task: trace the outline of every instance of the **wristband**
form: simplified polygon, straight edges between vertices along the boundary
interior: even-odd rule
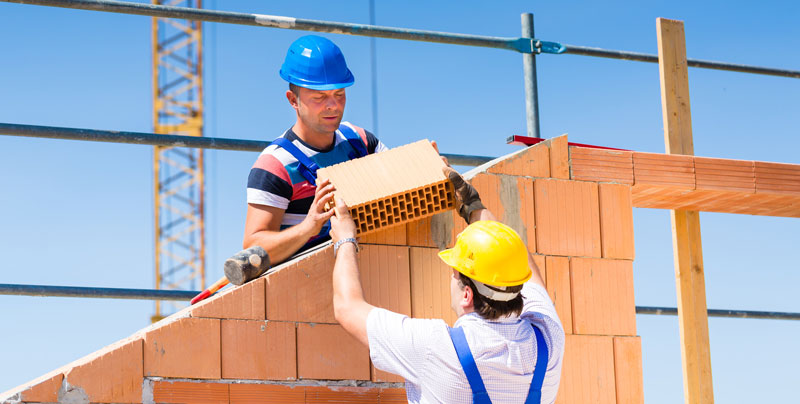
[[[335,258],[338,250],[338,249],[342,244],[347,243],[352,243],[354,244],[356,249],[356,254],[360,251],[358,243],[356,239],[351,237],[352,238],[348,238],[342,239],[338,241],[334,244],[333,251],[334,256]]]

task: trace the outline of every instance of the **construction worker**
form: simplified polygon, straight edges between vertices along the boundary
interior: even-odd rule
[[[290,84],[285,96],[297,115],[295,124],[263,150],[250,171],[247,188],[248,206],[243,243],[244,249],[256,245],[265,249],[273,264],[283,261],[295,253],[327,240],[329,229],[328,220],[334,211],[325,212],[323,206],[331,200],[333,187],[328,182],[316,183],[316,169],[385,150],[385,146],[370,132],[342,120],[346,102],[345,88],[354,84],[354,76],[347,66],[341,50],[330,40],[316,35],[306,35],[291,43],[279,75]]]
[[[442,260],[453,268],[450,283],[451,307],[459,317],[452,329],[441,319],[415,319],[368,304],[363,297],[356,256],[358,250],[355,225],[343,200],[336,199],[336,217],[331,218],[335,263],[333,274],[334,306],[336,320],[359,341],[368,346],[374,367],[405,377],[408,402],[416,403],[554,403],[559,385],[565,338],[562,326],[546,290],[539,270],[531,259],[523,241],[511,228],[496,221],[494,216],[481,203],[478,193],[456,172],[448,167],[446,173],[455,187],[461,216],[470,224],[457,238],[454,248],[438,253]]]

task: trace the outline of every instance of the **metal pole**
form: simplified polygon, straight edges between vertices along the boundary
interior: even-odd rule
[[[260,152],[271,142],[239,139],[200,137],[177,135],[163,135],[150,133],[113,131],[86,129],[0,123],[0,137],[5,135],[43,138],[117,143],[211,149]],[[463,166],[479,166],[494,159],[495,157],[441,153],[442,156],[447,158],[451,164]]]
[[[0,284],[0,295],[42,296],[57,297],[113,298],[118,299],[153,300],[165,300],[184,301],[189,300],[201,292],[199,291],[167,290],[137,289],[114,288],[80,287],[36,285]]]
[[[173,18],[274,28],[301,30],[373,37],[485,47],[510,50],[525,53],[539,52],[531,38],[509,38],[472,35],[357,24],[335,22],[258,14],[209,10],[105,0],[0,0],[0,2],[15,3],[139,15],[166,18]],[[559,47],[559,51],[548,51],[548,47],[543,45],[541,50],[547,53],[562,53],[627,60],[657,63],[657,55],[555,43],[551,41],[549,44]],[[693,59],[687,59],[688,66],[702,68],[795,78],[800,78],[800,71]],[[541,40],[542,45],[549,43]]]
[[[800,313],[784,312],[751,311],[741,310],[712,309],[707,310],[709,317],[743,318],[760,319],[798,320],[800,320]],[[678,316],[678,308],[662,307],[636,306],[636,313],[648,315],[665,315]]]
[[[800,78],[800,71],[739,64],[695,59],[687,59],[687,65],[691,67],[756,74],[793,78]],[[565,49],[564,54],[570,54],[624,60],[654,63],[658,63],[658,55],[626,51],[613,50],[575,45],[563,44]]]
[[[107,0],[0,0],[4,2],[49,6],[66,8],[139,15],[166,18],[183,19],[276,28],[322,32],[362,36],[388,38],[494,48],[510,50],[529,53],[533,51],[531,41],[520,38],[506,38],[399,28],[295,18],[282,16],[210,10]]]
[[[539,112],[538,109],[538,90],[535,51],[531,53],[524,53],[522,56],[523,60],[524,80],[527,132],[528,137],[540,138]],[[535,39],[533,14],[528,13],[521,14],[522,37]]]

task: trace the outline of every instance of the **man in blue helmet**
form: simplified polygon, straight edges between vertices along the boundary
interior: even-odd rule
[[[316,183],[316,169],[385,150],[385,146],[370,132],[342,120],[346,99],[345,88],[354,83],[354,76],[348,68],[341,50],[331,40],[315,35],[306,35],[291,43],[279,75],[290,84],[285,96],[296,113],[296,123],[261,152],[250,172],[247,188],[248,207],[243,244],[244,249],[256,245],[266,249],[272,263],[281,262],[297,252],[311,247],[328,239],[329,226],[328,221],[335,210],[325,211],[323,206],[332,199],[333,186],[326,182]]]

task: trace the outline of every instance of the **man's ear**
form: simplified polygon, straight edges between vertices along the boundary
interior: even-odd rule
[[[467,308],[473,308],[474,306],[473,302],[474,292],[471,286],[467,285],[466,285],[463,290],[462,301],[462,307]]]
[[[291,90],[287,90],[286,93],[286,97],[292,107],[296,109],[299,107],[298,103],[298,99],[296,95]]]

